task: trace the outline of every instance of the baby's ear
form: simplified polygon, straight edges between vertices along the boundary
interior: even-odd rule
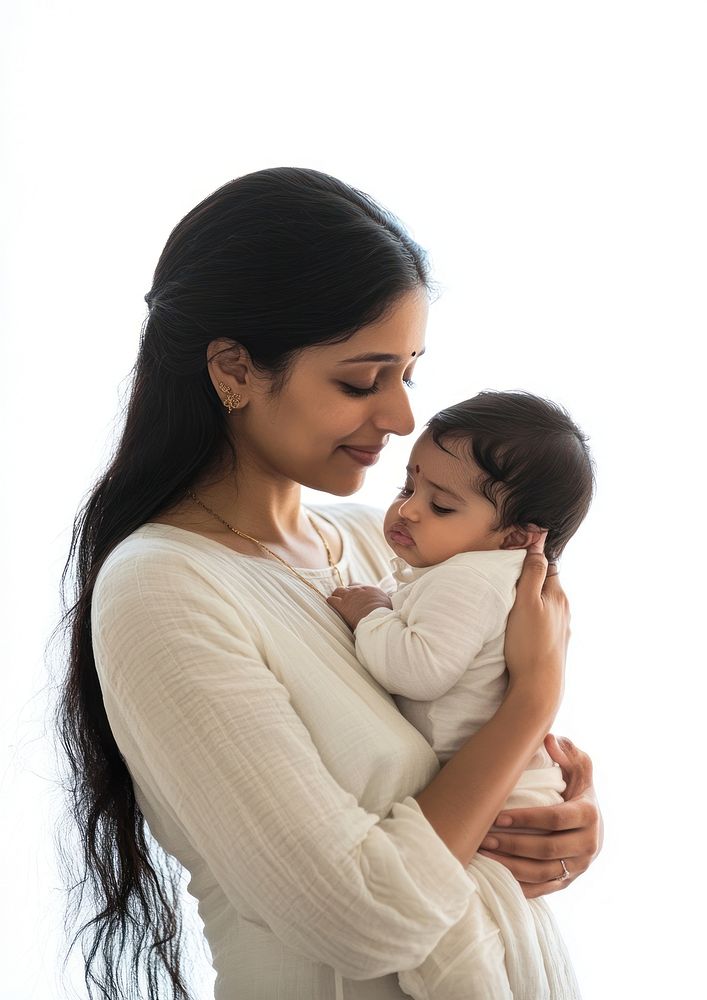
[[[527,549],[541,538],[546,531],[534,524],[529,524],[524,527],[514,526],[508,530],[501,545],[501,549]]]

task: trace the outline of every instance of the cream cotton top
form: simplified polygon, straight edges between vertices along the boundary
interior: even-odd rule
[[[327,603],[275,560],[242,555],[196,533],[148,522],[114,548],[98,574],[92,604],[93,647],[109,723],[133,779],[138,802],[157,841],[188,870],[216,972],[215,1000],[334,1000],[400,1000],[396,971],[418,966],[466,909],[471,889],[463,868],[440,840],[412,798],[437,773],[437,758],[425,740],[400,714],[391,698],[357,661],[351,631]],[[382,537],[380,513],[351,503],[313,509],[335,525],[343,539],[343,555],[338,567],[345,582],[376,582],[386,574],[391,553]],[[327,595],[338,585],[331,569],[301,571]]]

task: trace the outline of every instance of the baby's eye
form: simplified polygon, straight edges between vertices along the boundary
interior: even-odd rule
[[[444,508],[432,502],[431,507],[434,512],[439,515],[443,515],[453,513],[454,509]]]

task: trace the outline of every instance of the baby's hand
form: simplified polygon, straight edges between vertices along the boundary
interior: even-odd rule
[[[339,587],[326,599],[331,607],[335,609],[353,630],[363,618],[375,609],[381,607],[392,608],[391,598],[382,589],[372,586],[355,584],[349,587]]]

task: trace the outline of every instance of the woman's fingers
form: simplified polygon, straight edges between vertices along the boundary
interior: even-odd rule
[[[504,810],[480,846],[480,853],[501,863],[514,875],[528,899],[563,889],[587,869],[600,850],[603,834],[603,826],[592,783],[592,766],[590,758],[567,738],[547,736],[545,745],[552,758],[560,765],[567,785],[564,801],[555,805]],[[562,861],[569,872],[569,878],[559,879],[564,872]]]
[[[563,609],[569,624],[569,603],[562,586],[556,564],[548,564],[542,588],[541,599],[547,603],[555,603]]]
[[[557,577],[559,570],[559,563],[555,560],[549,562],[545,555],[544,550],[547,534],[547,530],[536,529],[541,533],[527,548],[527,552],[517,586],[518,594],[532,600],[541,595],[545,597],[550,593],[555,594],[564,599],[564,594],[557,580],[550,582],[553,577]]]
[[[517,598],[527,597],[531,599],[536,598],[541,592],[547,575],[548,563],[543,551],[547,532],[543,532],[539,539],[528,548],[519,579],[517,583]]]
[[[490,835],[497,837],[506,836],[506,831],[513,829],[523,831],[538,831],[540,835],[568,830],[583,829],[594,822],[597,810],[593,795],[585,794],[554,806],[541,806],[504,810],[498,817]],[[526,833],[520,833],[522,837],[531,836]]]
[[[596,852],[587,850],[586,839],[582,830],[547,836],[535,836],[528,834],[518,834],[514,836],[504,834],[498,837],[499,848],[495,850],[480,849],[479,853],[504,865],[519,883],[526,898],[533,898],[566,888],[578,876],[585,872],[593,860]],[[484,842],[492,842],[496,836],[495,832]],[[506,848],[512,853],[503,853]]]
[[[512,860],[516,860],[524,863],[536,861],[544,862],[553,861],[556,869],[559,860],[577,856],[586,856],[588,852],[583,830],[572,830],[550,836],[542,834],[521,833],[513,834],[492,830],[482,843],[480,848],[505,855]]]
[[[508,619],[505,636],[504,650],[510,685],[517,682],[537,685],[536,690],[555,700],[555,709],[559,704],[563,687],[566,650],[569,637],[569,611],[566,599],[557,577],[546,578],[547,561],[541,553],[530,553],[526,557],[523,569],[517,584],[516,599]]]
[[[589,789],[579,799],[554,807],[510,811],[504,814],[518,824],[518,829],[493,827],[480,846],[480,853],[506,866],[519,882],[524,893],[529,898],[542,895],[565,887],[588,868],[600,850],[602,835],[601,816],[593,796],[593,789]],[[563,860],[571,876],[561,881],[556,881],[564,873]],[[537,832],[527,829],[532,824],[541,832]]]
[[[549,733],[545,740],[545,746],[552,759],[560,765],[566,785],[564,796],[566,800],[573,799],[592,786],[593,776],[593,769],[590,757],[578,748],[567,737],[556,737]]]
[[[579,875],[586,871],[592,859],[588,855],[567,853],[562,859],[554,859],[541,861],[509,856],[496,852],[481,850],[480,854],[498,862],[506,867],[520,884],[526,897],[541,895],[549,891],[556,891],[566,887]],[[565,871],[562,865],[563,860],[570,876],[565,878]]]

